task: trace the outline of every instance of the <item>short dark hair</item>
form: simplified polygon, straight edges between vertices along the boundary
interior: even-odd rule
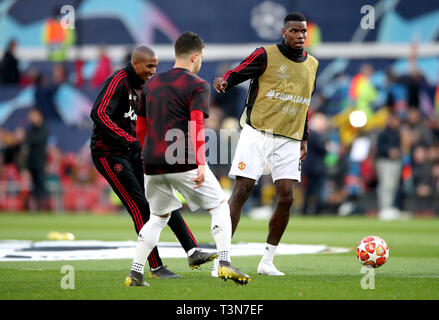
[[[306,21],[306,17],[302,14],[298,12],[292,12],[287,15],[284,20],[284,24],[285,24],[289,21]]]
[[[201,52],[204,47],[204,43],[202,39],[196,34],[192,32],[185,32],[179,36],[174,45],[175,53],[176,57],[185,54],[191,54],[195,52]]]

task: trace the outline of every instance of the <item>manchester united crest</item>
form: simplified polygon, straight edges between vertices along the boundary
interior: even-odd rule
[[[114,165],[114,171],[118,173],[120,173],[123,169],[123,168],[122,164],[118,163]]]

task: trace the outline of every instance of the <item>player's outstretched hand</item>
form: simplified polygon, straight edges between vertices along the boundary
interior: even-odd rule
[[[194,189],[201,187],[205,179],[205,165],[198,165],[197,176],[191,180],[197,184],[194,187]]]
[[[226,88],[227,88],[228,82],[221,78],[222,77],[218,77],[214,79],[214,81],[213,85],[216,92],[219,93],[221,92],[224,93]]]

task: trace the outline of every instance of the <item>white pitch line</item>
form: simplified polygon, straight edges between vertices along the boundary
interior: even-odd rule
[[[7,240],[5,241],[0,241],[0,261],[50,261],[83,260],[120,259],[131,259],[134,255],[136,241],[114,241],[80,240],[70,241],[66,240],[60,241],[38,241],[40,242]],[[291,244],[285,244],[281,243],[278,247],[276,254],[281,255],[313,254],[324,253],[343,253],[351,250],[347,248],[334,248],[323,245]],[[264,243],[242,243],[232,244],[231,253],[232,256],[259,256],[263,255],[265,247]],[[187,256],[180,244],[176,242],[161,242],[158,246],[161,258],[186,258]],[[205,248],[201,244],[200,248],[209,252],[216,252],[212,244]]]

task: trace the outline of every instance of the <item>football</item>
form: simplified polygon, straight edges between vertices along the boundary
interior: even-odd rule
[[[376,268],[382,266],[387,260],[389,256],[389,248],[385,240],[377,236],[367,236],[362,239],[358,245],[356,251],[357,259],[364,265],[372,268]]]

